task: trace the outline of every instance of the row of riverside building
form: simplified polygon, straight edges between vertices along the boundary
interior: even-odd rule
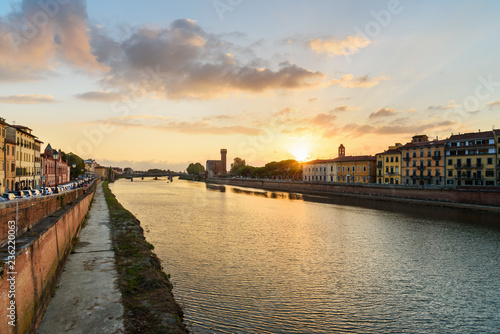
[[[412,141],[404,145],[397,143],[393,146],[389,146],[387,150],[374,156],[345,156],[345,147],[341,144],[339,148],[338,158],[332,159],[307,161],[303,165],[303,181],[312,182],[369,183],[402,185],[449,186],[500,186],[500,130],[496,130],[470,133],[453,134],[446,140],[430,139],[425,135],[417,135],[412,137]]]
[[[46,186],[62,185],[70,181],[70,170],[72,166],[68,166],[67,162],[63,161],[61,150],[53,149],[49,143],[43,152],[41,150],[43,143],[38,137],[34,135],[33,130],[25,126],[8,124],[4,119],[0,117],[0,193],[19,190],[26,188],[39,189]],[[94,168],[95,161],[85,161],[85,168]],[[92,176],[87,170],[86,172],[87,176]]]

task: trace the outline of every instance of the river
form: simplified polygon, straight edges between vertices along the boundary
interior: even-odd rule
[[[155,246],[155,253],[162,259],[165,272],[171,275],[175,297],[184,309],[186,322],[192,333],[500,333],[500,221],[498,214],[344,198],[332,199],[226,186],[224,191],[208,189],[204,183],[161,179],[157,181],[135,179],[134,182],[120,180],[109,186],[117,199],[141,221],[147,240]]]

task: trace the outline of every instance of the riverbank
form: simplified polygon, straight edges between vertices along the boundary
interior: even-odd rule
[[[207,184],[211,183],[225,185],[254,188],[273,191],[293,192],[318,196],[366,199],[421,205],[456,208],[474,210],[493,212],[500,212],[500,193],[498,190],[458,189],[436,189],[368,184],[340,184],[314,183],[298,181],[247,180],[245,179],[208,179]]]
[[[154,247],[146,241],[139,221],[119,203],[108,187],[108,183],[104,182],[103,187],[110,214],[112,242],[115,253],[118,273],[118,284],[123,297],[123,305],[125,309],[124,317],[126,333],[170,333],[179,334],[188,333],[183,320],[183,310],[175,300],[172,293],[172,285],[167,274],[163,272],[160,260],[152,250]]]

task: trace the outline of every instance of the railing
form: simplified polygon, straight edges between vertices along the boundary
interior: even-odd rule
[[[460,164],[456,164],[455,163],[454,168],[458,169],[463,168],[465,168],[465,165]]]
[[[426,169],[426,166],[422,165],[418,166],[417,165],[417,170],[418,170],[422,171]]]
[[[433,154],[432,159],[437,160],[441,160],[442,156],[440,155],[434,155]]]
[[[477,162],[476,167],[481,168],[485,167],[484,166],[482,163],[478,163]]]
[[[403,157],[402,160],[405,161],[411,161],[411,157],[407,156],[405,157]]]

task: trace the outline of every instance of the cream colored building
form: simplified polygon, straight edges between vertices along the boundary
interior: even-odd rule
[[[37,173],[37,168],[41,168],[41,164],[36,158],[37,154],[36,149],[40,154],[40,145],[36,141],[37,137],[32,134],[32,129],[24,126],[16,125],[11,125],[6,128],[6,137],[10,140],[16,142],[15,167],[16,165],[15,183],[14,187],[16,190],[26,188],[24,187],[40,188],[41,184],[41,175]]]

